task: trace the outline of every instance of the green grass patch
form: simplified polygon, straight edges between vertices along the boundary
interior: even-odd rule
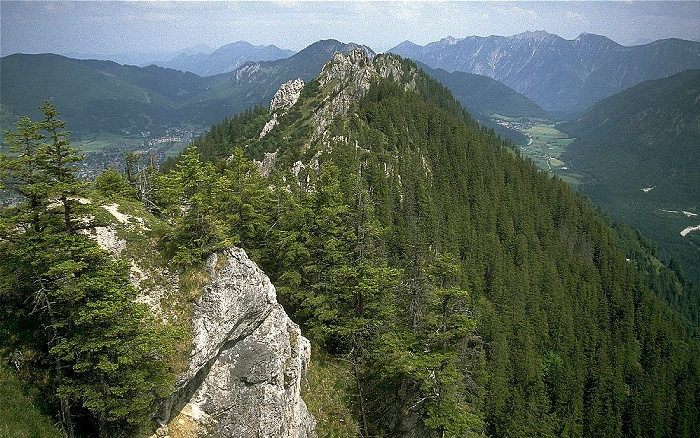
[[[516,118],[508,117],[498,114],[494,114],[490,117],[498,123],[502,124],[523,134],[528,138],[527,144],[518,145],[522,156],[530,159],[538,168],[557,175],[571,186],[575,188],[579,186],[585,177],[579,171],[560,158],[574,139],[564,132],[558,130],[552,121],[527,118]]]
[[[164,154],[166,158],[171,158],[169,157],[175,158],[179,156],[187,147],[191,143],[182,141],[183,142],[171,142],[170,146],[165,150]]]
[[[560,156],[574,139],[567,136],[568,135],[556,129],[552,124],[540,123],[535,123],[520,132],[529,137],[529,144],[525,146],[521,149],[524,154],[529,157],[541,168],[552,171],[551,167],[555,167],[550,160],[557,159],[557,167],[566,167],[566,163],[559,159]]]
[[[552,157],[551,159],[550,157],[549,163],[552,168],[555,168],[564,167],[565,163],[557,158]]]
[[[11,438],[62,438],[63,434],[50,417],[40,409],[40,402],[41,394],[31,394],[31,389],[18,378],[12,369],[3,364],[0,368],[0,436]]]
[[[505,123],[509,128],[514,129],[528,137],[528,144],[518,145],[522,156],[530,159],[535,165],[541,169],[557,175],[569,184],[575,188],[580,185],[584,177],[578,169],[572,169],[568,163],[560,158],[574,139],[567,134],[557,129],[552,121],[527,118],[514,118],[496,114],[490,117],[497,122]]]
[[[331,438],[358,437],[359,429],[354,401],[356,392],[352,369],[349,363],[322,351],[315,346],[312,350],[312,357],[307,374],[307,381],[302,384],[302,397],[306,403],[309,411],[317,421],[317,426],[316,430],[319,438]]]
[[[124,148],[127,150],[135,150],[143,147],[145,139],[132,136],[125,136],[103,132],[100,133],[75,135],[71,136],[71,142],[73,146],[78,148],[85,153],[96,152],[100,152],[107,148]]]

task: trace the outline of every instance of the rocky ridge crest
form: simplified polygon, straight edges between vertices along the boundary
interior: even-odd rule
[[[269,107],[272,117],[264,126],[259,135],[259,139],[261,139],[267,135],[278,123],[278,114],[282,113],[296,104],[300,96],[301,91],[304,86],[304,81],[298,78],[282,84],[271,100]]]
[[[299,327],[289,319],[281,305],[276,300],[276,292],[268,277],[250,260],[241,248],[229,248],[208,258],[201,274],[203,287],[189,309],[180,309],[184,319],[189,313],[192,340],[187,369],[178,376],[172,394],[162,402],[155,419],[161,426],[151,438],[194,438],[208,436],[251,438],[260,436],[273,438],[312,438],[316,437],[314,420],[300,396],[301,387],[310,359],[310,342],[301,335]],[[117,203],[100,206],[114,218],[109,226],[97,227],[86,235],[95,239],[100,246],[113,254],[130,260],[130,275],[133,285],[139,289],[138,301],[149,305],[153,314],[167,322],[173,314],[173,296],[182,294],[179,275],[144,258],[135,258],[131,245],[138,247],[149,241],[148,232],[156,219],[138,213],[125,214]],[[123,230],[130,230],[130,239],[118,237]]]
[[[285,110],[291,107],[298,101],[301,91],[304,86],[304,82],[300,77],[282,84],[271,100],[270,105],[270,111],[275,112],[281,110]]]
[[[314,131],[312,135],[312,141],[321,137],[335,117],[342,115],[346,115],[352,103],[360,100],[367,94],[373,81],[379,78],[387,78],[399,83],[405,83],[406,89],[415,89],[417,72],[415,68],[405,71],[401,62],[401,58],[393,54],[385,54],[371,57],[361,48],[357,48],[346,55],[337,51],[330,62],[325,65],[318,79],[320,89],[330,89],[321,106],[313,115],[313,121]]]
[[[327,129],[336,117],[347,115],[353,103],[359,102],[368,92],[373,82],[380,78],[386,78],[405,85],[406,90],[415,90],[418,72],[415,67],[407,68],[400,57],[394,54],[375,55],[365,47],[357,47],[347,53],[335,52],[330,61],[326,63],[316,81],[322,97],[321,103],[312,110],[311,119],[312,131],[304,148],[309,149],[311,145],[320,140],[324,148],[331,147],[331,143],[347,141],[344,137],[330,136]],[[271,117],[260,132],[259,139],[264,137],[279,124],[279,118],[297,102],[305,83],[300,79],[283,84],[270,102]],[[255,161],[262,174],[266,175],[275,164],[279,149],[273,153],[267,153],[263,162]],[[293,167],[293,172],[296,177],[302,168],[310,167],[314,169],[318,168],[318,152],[309,163],[296,162]]]

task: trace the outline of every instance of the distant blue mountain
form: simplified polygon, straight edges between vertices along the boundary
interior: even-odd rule
[[[294,51],[281,49],[274,45],[263,46],[259,45],[253,45],[244,41],[239,41],[222,46],[210,53],[181,53],[169,61],[154,61],[153,64],[167,68],[191,72],[201,76],[211,76],[236,70],[246,62],[271,61],[287,58],[295,53]]]
[[[700,42],[671,39],[660,40],[649,44],[636,46],[622,46],[603,36],[588,34],[583,34],[573,40],[566,40],[558,36],[541,31],[508,36],[470,37],[459,39],[450,37],[422,46],[406,41],[388,51],[450,72],[461,71],[488,76],[505,84],[528,97],[548,111],[567,116],[580,113],[594,103],[643,81],[667,77],[684,70],[700,68]]]

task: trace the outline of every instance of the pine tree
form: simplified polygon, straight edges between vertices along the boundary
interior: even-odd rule
[[[40,125],[25,116],[17,122],[17,133],[8,131],[4,133],[12,156],[6,155],[0,155],[0,174],[7,188],[12,192],[19,194],[22,202],[14,207],[3,211],[4,215],[12,215],[8,220],[10,224],[19,226],[26,230],[30,228],[37,232],[42,231],[46,226],[47,219],[45,215],[50,200],[49,181],[45,171],[46,163],[39,162],[44,157],[39,155],[40,140],[44,137],[39,131]],[[12,230],[4,230],[5,235]]]

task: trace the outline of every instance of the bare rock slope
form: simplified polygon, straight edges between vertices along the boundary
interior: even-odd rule
[[[290,320],[276,299],[275,289],[265,274],[248,258],[242,249],[232,248],[219,255],[214,254],[207,261],[206,270],[210,280],[195,303],[192,315],[193,349],[190,355],[188,371],[179,376],[174,393],[161,407],[158,420],[163,426],[157,431],[157,436],[168,436],[172,438],[210,436],[239,438],[256,437],[307,438],[315,437],[315,421],[300,396],[301,381],[306,372],[310,357],[310,342],[301,335],[299,327]]]

